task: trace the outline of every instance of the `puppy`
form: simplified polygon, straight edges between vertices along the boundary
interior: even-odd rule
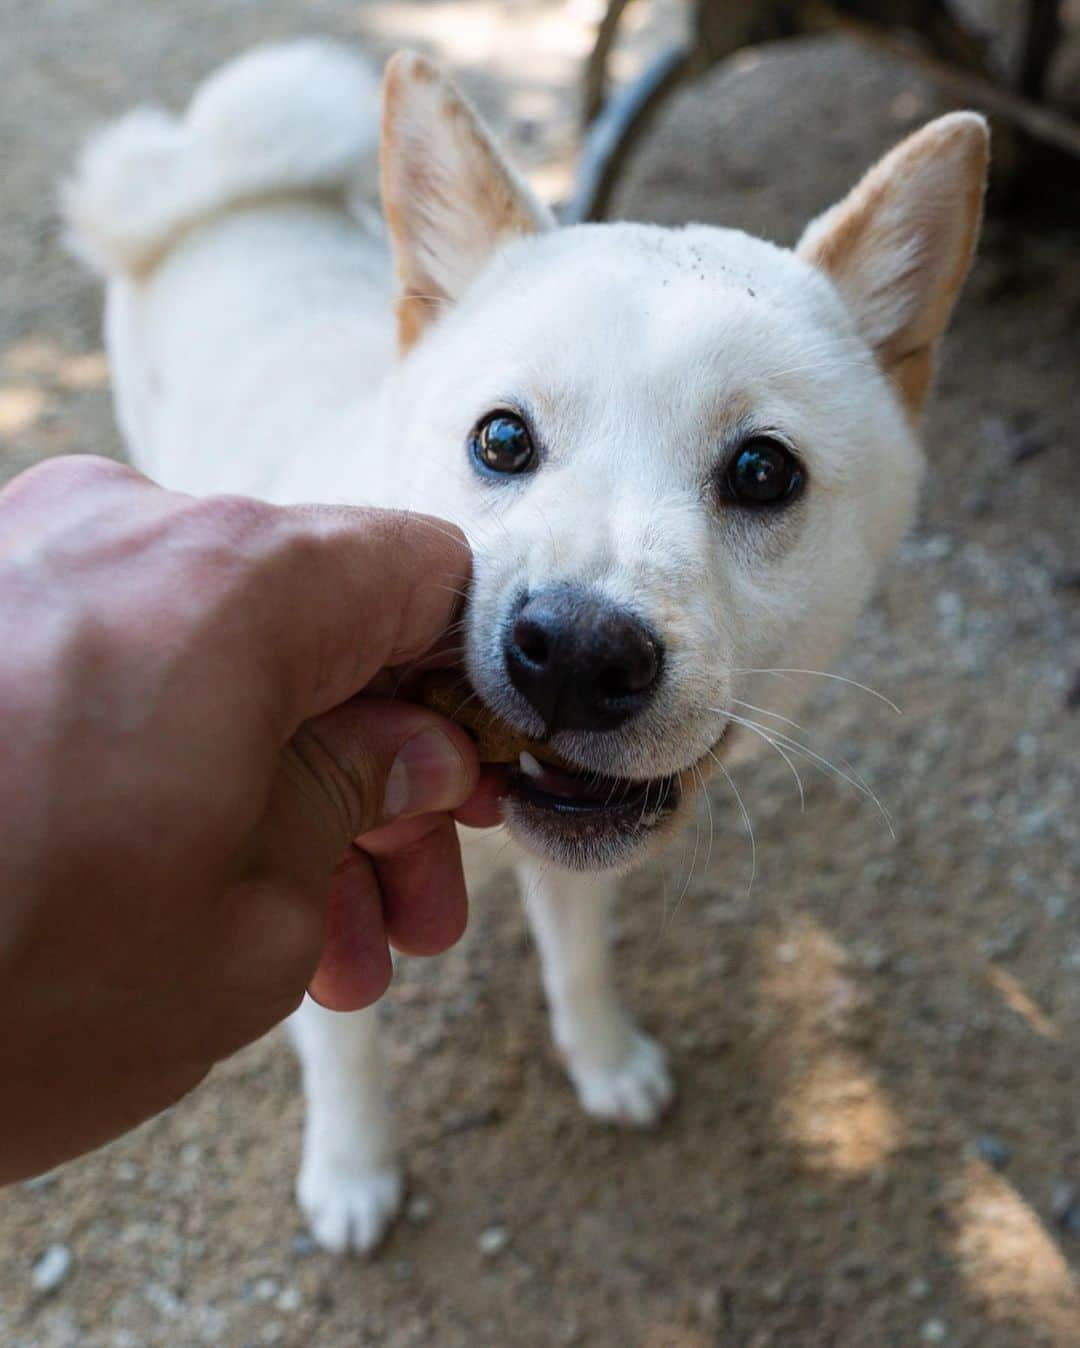
[[[640,862],[687,813],[698,785],[760,740],[778,743],[806,680],[772,680],[775,670],[822,670],[835,655],[912,516],[923,461],[916,433],[940,340],[976,243],[987,159],[986,124],[970,112],[944,116],[901,143],[788,251],[731,229],[610,224],[561,228],[505,160],[467,102],[426,59],[399,53],[385,70],[380,181],[387,233],[355,204],[371,184],[377,136],[377,82],[351,53],[329,44],[310,42],[252,52],[207,81],[180,122],[156,111],[135,112],[91,142],[66,197],[73,240],[107,280],[107,331],[118,416],[135,463],[163,484],[193,493],[240,492],[283,503],[312,500],[422,509],[460,524],[476,551],[464,657],[478,697],[526,736],[547,737],[570,772],[523,755],[505,804],[505,823],[540,953],[555,1038],[585,1110],[617,1124],[651,1125],[673,1094],[663,1050],[638,1030],[616,992],[607,933],[616,873]],[[374,1012],[338,1016],[307,1002],[293,1020],[309,1106],[297,1195],[318,1241],[334,1251],[373,1249],[401,1204],[402,1180],[382,1083]],[[739,713],[764,704],[776,713],[763,728]],[[469,845],[474,886],[487,839]]]

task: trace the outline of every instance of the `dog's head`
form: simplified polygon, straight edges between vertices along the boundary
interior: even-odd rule
[[[771,670],[823,670],[847,636],[879,570],[911,520],[922,463],[915,430],[931,377],[935,350],[968,267],[978,228],[987,156],[986,124],[974,114],[953,114],[928,125],[886,156],[845,200],[810,225],[794,252],[731,230],[614,224],[560,229],[500,154],[462,97],[422,58],[400,54],[388,67],[382,149],[383,196],[401,287],[398,312],[403,359],[388,401],[394,447],[417,484],[423,506],[462,524],[475,547],[475,577],[467,615],[466,660],[478,696],[523,732],[550,742],[580,773],[544,769],[527,755],[512,777],[506,820],[526,845],[564,865],[588,869],[626,864],[676,817],[679,805],[749,730],[737,724],[752,703],[789,713],[799,680],[763,688]]]

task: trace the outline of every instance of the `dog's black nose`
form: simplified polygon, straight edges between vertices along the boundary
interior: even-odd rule
[[[614,606],[610,601],[576,586],[558,584],[526,597],[514,616],[505,641],[504,654],[510,681],[542,718],[550,734],[558,730],[613,730],[646,707],[658,683],[662,657],[662,644],[639,619]]]

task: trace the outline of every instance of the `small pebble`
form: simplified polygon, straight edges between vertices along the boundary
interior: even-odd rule
[[[278,1294],[278,1282],[273,1277],[262,1277],[255,1282],[252,1290],[254,1298],[259,1301],[269,1301]]]
[[[43,1174],[24,1180],[20,1186],[24,1191],[32,1193],[46,1190],[55,1183],[57,1176],[56,1171],[50,1171]]]
[[[914,120],[920,116],[925,106],[925,101],[921,95],[912,90],[904,90],[894,97],[889,105],[890,115],[899,122],[906,122]]]
[[[68,1277],[73,1266],[73,1257],[69,1248],[61,1244],[53,1244],[46,1249],[35,1265],[32,1272],[32,1284],[35,1291],[46,1295],[56,1291]]]
[[[1051,1206],[1052,1214],[1057,1225],[1069,1234],[1080,1235],[1080,1196],[1074,1183],[1062,1180],[1055,1185]]]
[[[946,1342],[948,1334],[945,1322],[939,1318],[935,1317],[925,1321],[921,1328],[920,1337],[923,1342],[937,1344]]]
[[[1029,924],[1022,919],[1013,919],[1004,923],[991,935],[980,941],[980,949],[987,959],[996,960],[1014,954],[1024,942],[1029,930]],[[1039,831],[1040,825],[1037,821],[1033,828],[1030,819],[1022,822],[1021,831],[1024,836],[1028,836]]]
[[[1046,437],[1035,432],[1014,432],[1011,447],[1011,456],[1014,463],[1023,463],[1043,453],[1051,447],[1052,442]]]
[[[997,1170],[1003,1170],[1008,1164],[1012,1156],[1011,1148],[1001,1139],[994,1134],[980,1134],[976,1139],[975,1144],[978,1157]]]
[[[923,541],[921,549],[922,555],[925,560],[943,560],[951,555],[954,550],[954,544],[952,539],[946,535],[940,534],[928,537]]]
[[[707,1323],[713,1323],[720,1313],[722,1300],[719,1290],[709,1287],[698,1296],[697,1308],[699,1317]]]
[[[275,1307],[280,1311],[290,1313],[298,1311],[302,1303],[302,1297],[299,1289],[293,1286],[289,1286],[281,1291],[275,1302]]]
[[[705,910],[704,915],[705,921],[712,924],[725,925],[736,923],[740,920],[740,913],[737,907],[726,901],[718,901],[709,905]]]
[[[431,1220],[435,1211],[434,1201],[427,1195],[417,1194],[409,1200],[406,1209],[406,1216],[409,1221],[416,1224],[423,1224]]]
[[[837,1266],[838,1272],[845,1277],[855,1279],[865,1278],[874,1272],[876,1266],[873,1260],[861,1253],[855,1252],[841,1259]]]
[[[913,1300],[923,1301],[929,1296],[931,1288],[927,1279],[921,1276],[916,1276],[911,1279],[907,1286],[907,1294]]]
[[[170,1320],[178,1320],[185,1314],[185,1306],[183,1300],[175,1291],[161,1283],[154,1281],[145,1283],[143,1290],[143,1296],[149,1304],[162,1318]]]
[[[889,953],[884,947],[872,944],[864,947],[860,952],[858,957],[861,965],[870,972],[877,973],[888,969],[891,957]]]
[[[494,1226],[486,1229],[480,1234],[477,1243],[480,1252],[489,1257],[493,1257],[504,1251],[510,1242],[510,1232],[503,1226]]]
[[[766,1301],[774,1306],[784,1303],[788,1288],[788,1277],[782,1274],[767,1281],[763,1288],[763,1295]]]
[[[964,499],[963,508],[967,514],[977,519],[984,519],[992,512],[993,502],[991,494],[986,490],[970,492]]]

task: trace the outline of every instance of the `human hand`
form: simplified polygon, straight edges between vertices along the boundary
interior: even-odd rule
[[[427,709],[383,697],[388,669],[416,660],[444,636],[469,575],[469,551],[456,529],[421,517],[339,508],[277,508],[231,497],[198,500],[165,491],[118,464],[83,458],[52,461],[25,474],[0,493],[0,948],[0,1072],[8,1099],[0,1119],[0,1180],[41,1169],[114,1136],[185,1094],[220,1059],[263,1033],[294,1009],[306,988],[327,1007],[355,1010],[380,996],[391,978],[389,947],[430,954],[452,945],[465,926],[466,898],[453,817],[484,825],[497,820],[496,782],[482,778],[472,742],[460,728]]]

